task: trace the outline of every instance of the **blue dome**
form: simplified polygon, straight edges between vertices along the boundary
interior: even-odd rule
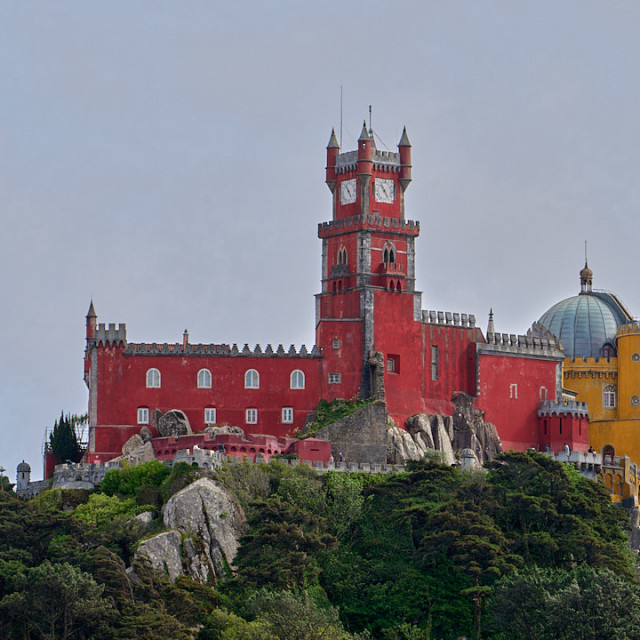
[[[608,343],[615,348],[617,328],[620,320],[618,310],[615,306],[608,304],[608,296],[589,292],[566,299],[556,304],[540,317],[539,322],[543,325],[561,341],[566,356],[571,358],[598,357],[602,356],[602,347]]]

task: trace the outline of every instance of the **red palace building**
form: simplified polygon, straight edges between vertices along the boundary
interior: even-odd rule
[[[123,443],[145,426],[157,437],[156,416],[171,410],[181,410],[195,433],[212,424],[240,426],[248,433],[287,436],[300,429],[321,399],[369,397],[375,393],[374,354],[382,354],[384,365],[384,396],[388,413],[400,428],[411,414],[422,413],[452,415],[452,394],[460,391],[474,397],[474,407],[484,412],[484,419],[495,424],[505,449],[550,448],[557,450],[565,441],[574,450],[588,449],[587,413],[562,397],[561,381],[563,353],[554,337],[539,331],[522,336],[495,333],[491,318],[486,335],[476,326],[474,315],[422,310],[421,293],[415,290],[415,243],[421,225],[405,218],[405,192],[411,181],[411,146],[405,129],[395,152],[379,151],[365,124],[355,150],[342,152],[333,131],[327,149],[326,182],[333,196],[332,219],[317,226],[322,245],[322,291],[316,295],[316,345],[312,348],[254,347],[223,344],[190,344],[186,331],[181,344],[127,343],[125,325],[99,324],[92,302],[86,320],[85,380],[89,389],[89,435],[88,462],[104,461],[120,455]]]

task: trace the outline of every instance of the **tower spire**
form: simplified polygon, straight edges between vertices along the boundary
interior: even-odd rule
[[[495,329],[493,316],[493,312],[492,308],[490,308],[488,325],[487,330],[487,338],[494,335],[495,333]]]

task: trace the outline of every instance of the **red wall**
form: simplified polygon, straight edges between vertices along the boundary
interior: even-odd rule
[[[548,400],[554,400],[556,391],[556,362],[523,357],[516,355],[479,353],[478,358],[478,397],[476,406],[485,412],[484,420],[496,424],[504,450],[522,450],[539,445],[537,412],[541,401],[541,386],[546,387]],[[517,397],[511,389],[512,384],[517,384]]]

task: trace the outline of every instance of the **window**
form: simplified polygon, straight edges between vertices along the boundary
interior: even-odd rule
[[[290,389],[305,389],[305,378],[304,373],[300,370],[295,370],[291,373],[290,380]]]
[[[383,263],[395,263],[395,248],[390,244],[385,244],[383,252]]]
[[[438,368],[439,370],[439,357],[438,348],[436,345],[432,345],[432,360],[431,364],[432,368],[432,380],[437,382],[439,373]]]
[[[616,385],[606,385],[603,389],[603,408],[616,408]]]
[[[146,376],[146,388],[161,388],[161,376],[159,370],[155,369],[156,368],[152,368],[147,371]]]
[[[328,383],[331,384],[340,384],[341,382],[341,374],[339,373],[329,373],[328,376]]]
[[[293,423],[293,411],[294,411],[292,407],[283,407],[282,410],[282,423],[286,424],[290,424]]]
[[[149,409],[144,407],[139,407],[137,410],[137,424],[149,424]]]
[[[211,372],[207,369],[202,369],[198,372],[197,379],[197,388],[211,388],[212,384]]]
[[[204,422],[207,424],[216,424],[216,409],[214,408],[205,408],[204,413]]]
[[[255,389],[259,388],[259,376],[258,372],[254,369],[246,370],[245,377],[245,388],[250,389]]]
[[[546,401],[547,399],[547,389],[545,386],[541,386],[539,392],[539,397],[540,401]]]
[[[387,371],[393,373],[399,373],[400,369],[400,360],[398,355],[392,355],[390,353],[387,357]]]
[[[332,344],[332,348],[335,349],[339,349],[340,347],[340,342],[338,339],[334,339]]]
[[[346,265],[347,263],[347,252],[345,247],[341,247],[338,251],[337,256],[337,264],[342,265]]]
[[[510,398],[513,399],[518,399],[518,387],[517,383],[513,383],[511,384],[510,385]]]
[[[245,414],[245,424],[257,424],[258,420],[258,410],[255,408],[247,408]]]

